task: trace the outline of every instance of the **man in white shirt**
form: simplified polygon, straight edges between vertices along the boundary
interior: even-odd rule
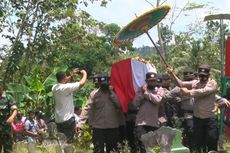
[[[75,131],[75,122],[74,111],[73,94],[74,92],[79,90],[85,83],[87,79],[87,74],[85,70],[80,70],[76,68],[75,67],[72,72],[71,76],[67,76],[66,72],[57,72],[56,76],[58,83],[53,86],[52,89],[55,101],[55,121],[57,125],[58,132],[64,133],[67,139],[67,143],[71,143],[73,139]],[[82,80],[71,83],[70,82],[75,75],[76,77],[79,73],[81,75],[81,79]]]

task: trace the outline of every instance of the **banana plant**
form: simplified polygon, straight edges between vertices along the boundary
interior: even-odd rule
[[[29,93],[30,89],[26,86],[22,84],[13,83],[9,83],[8,85],[7,83],[7,90],[6,92],[14,97],[14,99],[17,103],[19,108],[23,108],[25,107],[23,102],[22,104],[22,100],[23,101],[28,98],[29,98]]]
[[[61,71],[65,71],[67,70],[67,66],[65,66],[54,68],[53,72],[43,81],[41,75],[39,66],[37,65],[33,70],[31,74],[27,76],[24,76],[25,82],[25,84],[11,83],[7,85],[7,93],[11,94],[14,98],[16,101],[18,106],[24,110],[27,111],[31,109],[41,109],[51,114],[54,105],[52,95],[51,89],[52,87],[56,82],[56,78],[55,76],[56,72]]]
[[[52,73],[47,77],[44,79],[42,79],[40,70],[39,66],[36,66],[33,70],[31,74],[27,76],[24,76],[25,84],[12,83],[8,84],[7,91],[7,92],[13,96],[17,103],[18,107],[22,109],[25,112],[29,112],[27,111],[37,109],[41,109],[44,111],[49,115],[51,115],[54,110],[54,101],[52,93],[52,86],[57,83],[55,74],[59,71],[68,71],[68,66],[64,65],[66,66],[58,67],[54,68]],[[86,105],[87,98],[89,94],[93,89],[94,85],[91,81],[87,81],[89,82],[85,85],[85,87],[80,90],[75,94],[74,95],[74,104],[80,106],[84,107],[85,103]]]

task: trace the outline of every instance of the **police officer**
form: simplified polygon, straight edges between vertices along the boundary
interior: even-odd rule
[[[183,129],[183,144],[189,148],[191,152],[194,150],[193,139],[193,112],[194,98],[189,96],[182,96],[181,94],[181,102],[180,100],[181,108],[181,112],[183,119],[182,125]],[[195,79],[195,72],[192,68],[188,67],[186,67],[183,71],[183,80],[186,81],[191,81]]]
[[[164,109],[167,120],[167,124],[165,125],[172,127],[180,127],[181,124],[178,124],[179,118],[177,117],[181,117],[181,113],[180,106],[182,104],[177,101],[179,100],[170,95],[170,99],[168,94],[167,97],[165,94],[163,97],[162,104],[164,104]],[[163,74],[161,80],[162,78],[161,86],[166,92],[164,93],[175,92],[175,88],[171,89],[171,87],[170,85],[172,80],[168,74]],[[176,89],[177,91],[178,93],[178,89]]]
[[[165,104],[165,112],[167,119],[167,125],[171,127],[174,127],[179,128],[183,127],[183,144],[188,147],[189,147],[190,151],[192,151],[192,141],[193,117],[193,108],[194,98],[189,96],[183,96],[180,92],[180,88],[177,86],[171,90],[167,90],[163,96],[162,100]],[[195,77],[194,72],[192,69],[187,67],[183,71],[183,80],[186,81],[190,81],[194,80]]]
[[[117,144],[119,140],[119,122],[118,113],[121,109],[118,101],[118,98],[113,90],[113,88],[109,83],[109,79],[108,75],[98,75],[97,78],[99,87],[91,92],[89,97],[87,103],[80,116],[80,119],[77,125],[77,131],[79,131],[83,126],[86,122],[88,119],[93,132],[92,137],[93,137],[94,153],[104,153],[104,147],[106,147],[106,153],[110,153],[112,150],[117,149]]]
[[[135,126],[136,126],[136,131],[138,139],[139,145],[140,153],[146,153],[145,147],[141,141],[141,136],[151,131],[154,131],[158,129],[160,125],[158,118],[160,113],[159,112],[160,104],[162,97],[160,93],[160,88],[157,87],[157,78],[158,80],[157,74],[156,74],[152,72],[148,72],[146,75],[146,82],[147,84],[142,87],[142,92],[138,94],[137,95],[133,103],[138,109]]]
[[[172,81],[169,75],[167,74],[162,74],[161,78],[162,80],[161,86],[166,89],[169,90],[173,89],[172,88]]]
[[[217,90],[217,85],[216,81],[210,78],[210,73],[211,67],[207,64],[203,64],[198,67],[198,79],[190,81],[182,81],[178,78],[177,78],[172,69],[173,68],[167,68],[168,71],[170,75],[172,75],[175,79],[177,83],[181,88],[181,93],[184,95],[190,96],[194,98],[193,115],[193,122],[194,126],[193,130],[194,134],[194,141],[195,149],[198,153],[203,151],[204,152],[210,151],[212,150],[217,151],[218,130],[217,127],[217,118],[214,111],[215,107],[215,98]]]
[[[183,80],[186,81],[191,81],[195,79],[196,79],[196,75],[194,70],[192,68],[188,67],[186,67],[183,71]]]
[[[5,95],[4,91],[5,89],[4,82],[2,81],[0,81],[0,152],[1,152],[3,148],[4,153],[8,153],[12,152],[13,141],[11,129],[11,124],[14,120],[17,114],[17,107],[15,103],[10,96],[6,95]]]

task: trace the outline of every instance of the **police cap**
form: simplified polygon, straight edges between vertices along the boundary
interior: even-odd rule
[[[194,70],[192,68],[188,67],[187,67],[183,70],[183,74],[186,75],[190,74],[194,74]]]
[[[108,76],[110,75],[104,74],[96,74],[95,76],[94,74],[93,81],[94,82],[101,82],[99,83],[109,82],[110,77]]]
[[[157,80],[157,74],[153,72],[150,72],[146,73],[146,80]]]
[[[198,71],[198,75],[209,75],[210,69],[211,69],[210,65],[206,64],[201,64],[200,66],[199,64]]]

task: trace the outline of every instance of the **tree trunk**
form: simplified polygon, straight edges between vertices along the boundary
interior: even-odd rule
[[[157,28],[158,36],[160,48],[160,50],[164,59],[166,58],[166,53],[165,46],[163,40],[161,36],[162,36],[161,33],[161,27],[159,23],[157,26]],[[157,8],[159,6],[160,2],[160,0],[157,0]]]

